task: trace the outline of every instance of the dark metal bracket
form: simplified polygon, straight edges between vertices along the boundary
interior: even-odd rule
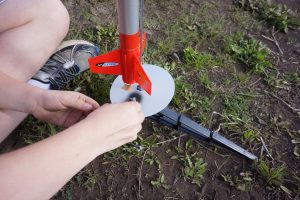
[[[148,117],[149,118],[155,121],[159,122],[159,123],[172,128],[176,130],[181,131],[190,135],[200,140],[205,140],[203,141],[211,142],[230,150],[235,152],[248,158],[248,159],[255,160],[257,159],[257,157],[246,150],[227,139],[222,136],[218,133],[216,132],[210,131],[202,126],[191,119],[181,114],[180,114],[173,110],[168,108],[165,108],[165,109],[158,113],[152,116]]]

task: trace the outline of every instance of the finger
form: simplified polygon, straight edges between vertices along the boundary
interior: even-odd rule
[[[137,139],[138,135],[138,133],[142,130],[142,126],[143,125],[139,124],[135,126],[130,128],[131,129],[124,130],[123,138],[121,138],[127,141],[127,142],[131,142]]]
[[[135,114],[131,116],[131,124],[133,125],[137,124],[141,124],[145,119],[145,117],[144,113],[140,111],[141,112],[135,113]]]
[[[85,119],[86,117],[87,116],[83,114],[78,121],[81,121]]]
[[[85,102],[91,105],[92,105],[93,109],[94,110],[95,110],[101,106],[93,99],[85,95],[84,94],[85,100]],[[82,93],[81,95],[83,95]]]
[[[64,92],[60,99],[62,104],[66,107],[72,108],[84,111],[88,111],[93,109],[93,105],[90,104],[86,102],[86,96],[80,93],[76,92]],[[93,102],[90,100],[89,100],[89,101]]]
[[[87,116],[92,112],[94,111],[92,110],[90,111],[84,111],[83,114],[85,117]]]
[[[126,140],[128,142],[135,140],[137,137],[137,133],[141,131],[142,127],[142,125],[140,124],[135,124],[135,125],[128,127],[117,132],[112,135],[111,137],[115,138],[119,140]]]
[[[69,110],[65,111],[63,111],[55,112],[51,113],[51,118],[47,120],[44,120],[55,125],[63,127],[68,127],[65,125],[67,117],[71,111]]]
[[[79,110],[73,110],[71,111],[70,111],[65,120],[64,125],[65,127],[69,127],[73,125],[79,121],[83,115],[83,112]]]
[[[145,116],[143,112],[140,112],[138,113],[140,121],[138,122],[142,123],[145,119]]]
[[[139,124],[140,125],[132,126],[117,132],[112,135],[108,135],[107,138],[107,144],[109,145],[102,145],[102,151],[103,153],[114,149],[119,147],[125,144],[133,141],[137,139],[137,132],[139,132],[141,128],[141,125]]]
[[[131,102],[125,102],[122,104],[127,104],[128,106],[132,106],[135,110],[139,112],[139,110],[140,112],[142,108],[140,103],[133,101],[129,101]]]

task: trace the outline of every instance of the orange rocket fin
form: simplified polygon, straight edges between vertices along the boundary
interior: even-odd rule
[[[114,50],[105,54],[95,57],[91,58],[88,60],[90,67],[91,72],[101,74],[105,74],[120,75],[122,74],[121,65],[120,50],[118,49],[119,50]]]
[[[150,80],[144,70],[141,64],[136,57],[133,58],[136,71],[134,80],[139,84],[139,86],[142,88],[150,95],[151,95],[152,85],[151,81]]]

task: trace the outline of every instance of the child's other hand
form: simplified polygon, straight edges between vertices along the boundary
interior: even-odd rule
[[[77,129],[85,130],[86,137],[91,136],[90,141],[97,147],[99,154],[109,151],[129,142],[131,142],[137,138],[137,134],[142,128],[141,123],[144,121],[145,117],[141,109],[141,105],[136,102],[123,102],[125,103],[111,104],[105,104],[98,109],[89,114],[86,118],[76,125],[81,127]]]
[[[49,91],[44,91],[38,96],[34,105],[31,112],[35,117],[39,119],[59,126],[68,127],[72,125],[80,120],[86,116],[91,112],[99,107],[99,104],[94,100],[87,96],[77,92],[67,91],[53,91],[47,90]]]

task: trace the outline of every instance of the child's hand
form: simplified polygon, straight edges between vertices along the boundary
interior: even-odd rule
[[[68,127],[79,121],[79,120],[83,118],[89,113],[99,107],[98,103],[89,97],[77,92],[65,91],[53,91],[47,90],[49,91],[44,91],[37,97],[36,102],[33,106],[31,114],[32,114],[37,118],[44,121],[57,125],[61,126]]]
[[[85,137],[91,137],[89,140],[96,146],[98,154],[101,154],[105,152],[109,151],[134,140],[137,138],[137,133],[141,130],[142,126],[141,123],[144,121],[145,117],[141,109],[141,105],[136,102],[123,102],[125,103],[113,104],[105,104],[98,109],[89,114],[86,118],[73,127],[77,130],[81,130],[85,132]]]

